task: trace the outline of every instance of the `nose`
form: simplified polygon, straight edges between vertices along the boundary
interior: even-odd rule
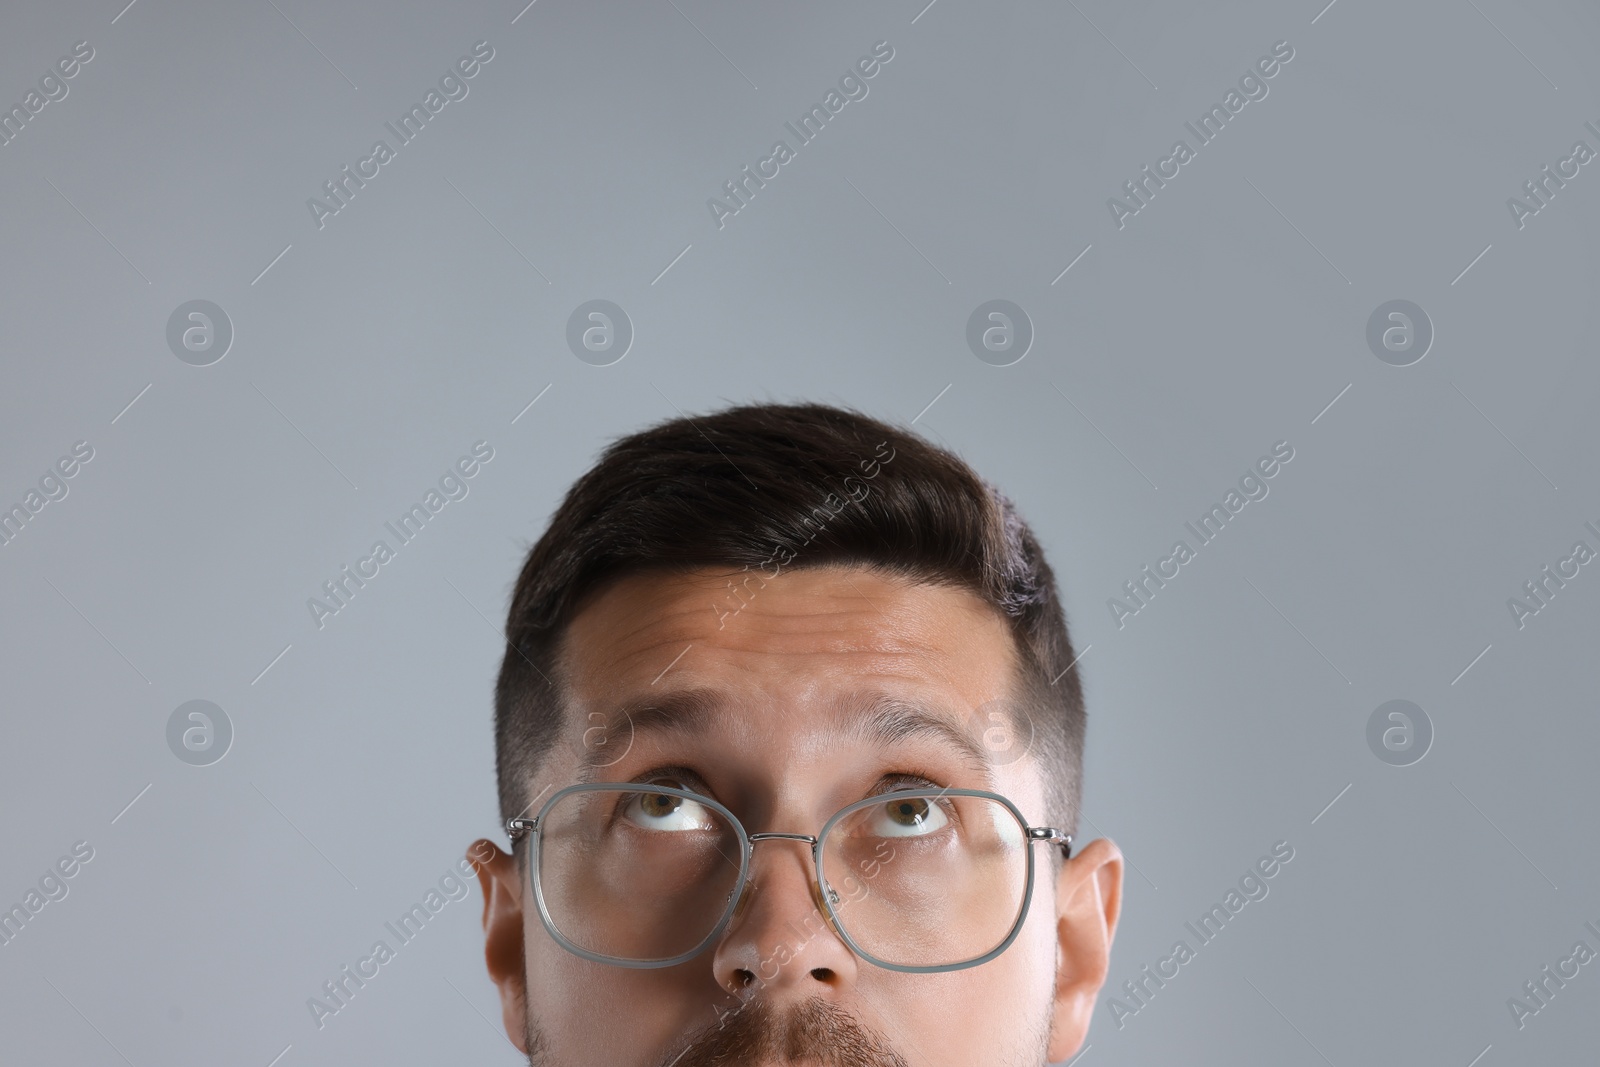
[[[753,834],[749,878],[730,925],[716,947],[713,964],[715,978],[723,988],[746,999],[758,992],[775,999],[834,998],[855,983],[857,960],[832,927],[819,899],[811,850],[813,839],[800,834]]]

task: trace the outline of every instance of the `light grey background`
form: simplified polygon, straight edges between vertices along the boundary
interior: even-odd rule
[[[1506,1002],[1600,923],[1594,658],[1600,566],[1588,566],[1520,629],[1505,602],[1600,523],[1593,314],[1600,164],[1590,164],[1519,230],[1505,202],[1600,123],[1600,9],[1577,0],[977,3],[676,3],[236,4],[113,2],[5,5],[0,100],[8,108],[81,39],[95,56],[0,154],[5,360],[0,399],[0,503],[9,509],[80,439],[95,456],[0,554],[0,904],[10,907],[79,839],[96,855],[0,954],[0,1060],[28,1064],[515,1063],[481,959],[477,895],[451,904],[320,1031],[305,1002],[438,880],[475,835],[495,833],[490,696],[511,580],[561,494],[607,440],[664,417],[759,398],[843,401],[915,428],[958,450],[1017,499],[1062,578],[1091,713],[1085,836],[1112,835],[1130,860],[1124,915],[1085,1064],[1588,1063],[1600,1034],[1600,964],[1590,964],[1519,1030]],[[496,457],[320,631],[305,605],[480,438]],[[1119,629],[1106,604],[1281,439],[1295,458],[1146,608]],[[1271,885],[1119,1030],[1109,1002],[1280,839],[1296,852]],[[868,87],[720,230],[705,203],[776,140],[880,39],[895,52]],[[1295,58],[1120,231],[1105,204],[1282,39]],[[495,58],[321,230],[305,205],[481,39]],[[966,317],[989,299],[1013,300],[1033,321],[1033,349],[1012,367],[988,366],[966,347]],[[1393,298],[1420,304],[1435,326],[1431,352],[1409,368],[1381,363],[1365,343],[1368,315]],[[597,368],[567,350],[567,316],[593,298],[624,307],[636,332],[626,359]],[[1372,710],[1401,697],[1425,709],[1436,736],[1421,763],[1387,766],[1366,745]],[[167,348],[167,317],[195,298],[221,305],[236,331],[225,359],[195,368]],[[224,707],[235,735],[221,762],[191,767],[167,749],[168,716],[194,698]]]

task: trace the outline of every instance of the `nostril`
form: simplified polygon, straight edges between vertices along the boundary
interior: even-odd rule
[[[834,971],[828,968],[822,967],[810,969],[810,976],[815,980],[822,982],[830,982],[834,980],[836,976]]]
[[[736,987],[735,992],[739,989],[746,988],[754,984],[756,980],[756,975],[750,970],[743,968],[738,968],[733,973],[733,982]]]

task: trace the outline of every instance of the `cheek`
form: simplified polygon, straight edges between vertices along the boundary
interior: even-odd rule
[[[569,952],[549,938],[530,899],[528,907],[534,929],[524,937],[529,1015],[548,1043],[552,1063],[578,1066],[652,1063],[687,1032],[716,1020],[711,1006],[719,1001],[710,971],[710,954],[687,966],[655,970],[635,970],[591,962]]]
[[[1054,984],[1058,958],[1058,944],[1052,884],[1045,880],[1045,871],[1037,871],[1032,904],[1022,931],[1005,953],[994,962],[1007,961],[1015,988],[1011,991],[1019,1006],[1027,1006],[1029,1011],[1036,1010],[1033,1006],[1048,1002]],[[1039,860],[1044,858],[1042,848],[1038,848]]]
[[[1030,934],[1031,921],[1007,951],[987,964],[957,972],[927,975],[896,974],[879,970],[877,975],[861,974],[863,1009],[863,1020],[883,1032],[892,1046],[914,1064],[942,1067],[969,1067],[973,1064],[1042,1062],[1041,1029],[1049,1021],[1039,1017],[1051,991],[1051,970],[1038,970],[1038,949],[1024,949],[1024,940],[1038,941]]]

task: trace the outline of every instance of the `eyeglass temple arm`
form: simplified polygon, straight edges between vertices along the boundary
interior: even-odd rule
[[[537,830],[537,819],[516,818],[507,820],[503,828],[510,840],[514,843],[527,834]]]
[[[1072,855],[1071,846],[1073,839],[1071,835],[1052,827],[1027,827],[1026,832],[1030,842],[1046,841],[1058,845],[1062,850],[1065,859],[1070,859]]]

